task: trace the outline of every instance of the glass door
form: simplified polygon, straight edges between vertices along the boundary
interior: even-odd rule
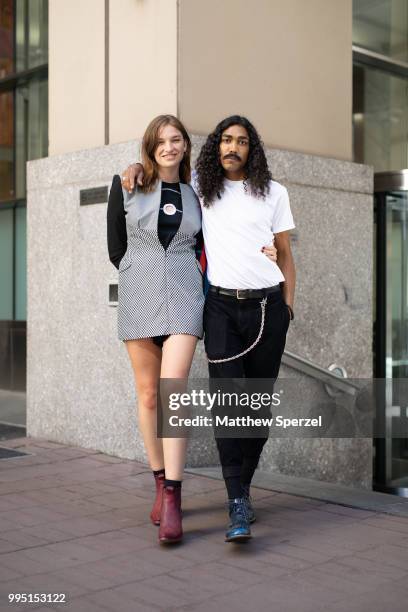
[[[408,372],[408,184],[408,170],[397,173],[380,173],[376,175],[375,216],[376,227],[375,256],[376,260],[375,301],[375,332],[374,336],[375,358],[375,377],[387,380],[377,406],[377,421],[386,436],[375,441],[375,479],[374,488],[408,497],[408,437],[403,435],[408,429],[408,396],[407,392]]]

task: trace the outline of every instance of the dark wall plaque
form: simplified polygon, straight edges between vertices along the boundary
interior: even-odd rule
[[[80,205],[86,205],[102,203],[107,203],[108,199],[108,186],[102,186],[104,187],[99,187],[80,190]]]
[[[109,283],[109,305],[116,306],[117,306],[118,302],[118,284],[116,283]]]

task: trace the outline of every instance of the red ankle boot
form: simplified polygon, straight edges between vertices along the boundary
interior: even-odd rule
[[[154,525],[160,525],[160,518],[162,503],[163,491],[165,479],[165,475],[162,473],[154,476],[156,485],[156,496],[150,515],[151,520]]]
[[[160,519],[159,538],[159,542],[163,544],[173,543],[181,541],[183,534],[181,512],[181,487],[166,486],[163,490],[163,499]]]

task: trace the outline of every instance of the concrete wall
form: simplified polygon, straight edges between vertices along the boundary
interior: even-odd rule
[[[372,329],[373,213],[373,168],[368,166],[283,151],[268,151],[268,161],[275,179],[283,183],[288,189],[296,226],[292,236],[292,248],[296,264],[297,277],[295,301],[296,320],[291,324],[285,349],[325,368],[334,363],[345,368],[349,379],[371,379],[373,375]],[[372,489],[372,440],[368,438],[322,438],[311,439],[270,439],[264,448],[259,467],[263,470]],[[310,405],[325,419],[333,410],[333,404],[322,383],[283,365],[279,374],[297,384],[299,406]],[[354,412],[353,416],[358,420],[359,415]]]
[[[180,117],[192,132],[206,134],[224,117],[236,113],[247,115],[257,126],[268,146],[348,160],[352,159],[352,0],[322,0],[259,0],[251,4],[246,0],[180,0],[179,31],[179,99]]]
[[[106,241],[106,203],[79,207],[79,189],[110,184],[111,177],[132,161],[139,142],[130,142],[28,162],[28,330],[27,429],[29,435],[100,450],[120,456],[145,459],[142,442],[137,430],[135,394],[131,369],[125,347],[117,338],[116,309],[108,305],[108,283],[117,281],[117,272],[108,259]],[[287,349],[324,367],[335,361],[347,369],[350,377],[370,377],[372,373],[372,229],[373,225],[372,168],[358,164],[279,150],[268,150],[268,158],[274,177],[288,187],[296,225],[293,245],[298,277],[295,306],[296,318],[289,330]],[[372,473],[371,440],[269,440],[261,463],[263,469],[370,488]],[[209,465],[218,463],[211,432],[209,438],[190,444],[189,465]],[[203,345],[200,341],[191,373],[192,377],[207,376]],[[284,367],[281,375],[294,377],[302,386],[302,376]],[[195,156],[203,139],[194,137]],[[320,382],[314,391],[318,400],[322,393]]]

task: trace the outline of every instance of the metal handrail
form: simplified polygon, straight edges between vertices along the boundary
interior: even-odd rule
[[[333,387],[343,392],[354,395],[360,390],[360,387],[355,383],[346,378],[340,377],[326,369],[314,363],[313,362],[288,351],[284,351],[282,359],[282,363],[286,366],[290,367]]]

